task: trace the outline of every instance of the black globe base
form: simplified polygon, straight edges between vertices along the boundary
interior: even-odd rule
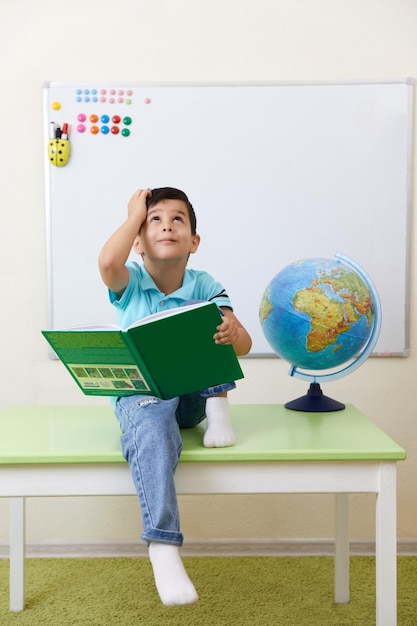
[[[319,383],[311,383],[307,394],[285,404],[285,408],[292,410],[306,412],[326,412],[337,411],[345,409],[345,405],[335,400],[324,395],[320,387]]]

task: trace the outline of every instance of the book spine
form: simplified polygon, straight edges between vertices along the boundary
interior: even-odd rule
[[[154,395],[162,399],[166,399],[156,382],[139,351],[139,350],[135,344],[131,339],[128,331],[121,331],[121,334],[125,343],[142,375],[149,388],[148,392],[138,391],[138,394],[144,395],[145,393],[149,395]]]

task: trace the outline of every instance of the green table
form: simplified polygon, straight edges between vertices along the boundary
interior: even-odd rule
[[[376,626],[396,626],[396,462],[405,459],[405,451],[364,415],[349,404],[344,411],[329,413],[301,413],[288,410],[281,405],[262,405],[232,405],[232,416],[237,441],[234,447],[219,449],[204,448],[202,444],[204,425],[183,432],[184,448],[176,476],[177,490],[180,494],[275,493],[334,493],[336,498],[335,567],[335,602],[348,602],[349,596],[348,497],[350,493],[376,493]],[[0,412],[0,496],[10,498],[10,610],[17,611],[24,609],[25,497],[57,496],[129,495],[135,493],[129,470],[121,454],[118,425],[110,406],[62,406],[58,407],[12,407]]]

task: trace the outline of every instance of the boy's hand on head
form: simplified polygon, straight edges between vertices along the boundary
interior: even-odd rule
[[[147,198],[151,196],[151,192],[150,189],[137,189],[130,199],[128,203],[128,217],[133,219],[138,222],[139,226],[143,224],[146,219],[147,215],[147,206],[146,202]]]

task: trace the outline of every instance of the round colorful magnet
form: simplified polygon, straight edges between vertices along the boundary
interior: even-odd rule
[[[60,102],[56,101],[54,101],[51,106],[53,110],[57,110],[56,111],[60,109],[61,107],[61,106]]]
[[[132,119],[129,117],[127,116],[123,118],[123,123],[128,126],[129,125],[132,123]]]
[[[107,124],[108,123],[110,119],[108,115],[104,114],[105,115],[102,115],[100,119],[103,124]]]
[[[130,130],[127,128],[123,128],[121,132],[122,136],[127,137],[130,135]]]
[[[101,128],[101,133],[105,135],[108,134],[110,129],[109,128],[107,125],[103,125]]]
[[[91,125],[90,132],[93,134],[97,134],[99,133],[99,129],[98,126],[94,125],[92,127]]]
[[[79,122],[83,122],[86,121],[86,115],[84,113],[80,113],[77,117],[77,118]]]
[[[98,121],[99,118],[98,117],[96,114],[91,114],[89,120],[90,118],[90,122],[94,124]]]
[[[118,126],[112,126],[111,129],[111,133],[115,135],[119,133],[119,129],[120,130]]]

